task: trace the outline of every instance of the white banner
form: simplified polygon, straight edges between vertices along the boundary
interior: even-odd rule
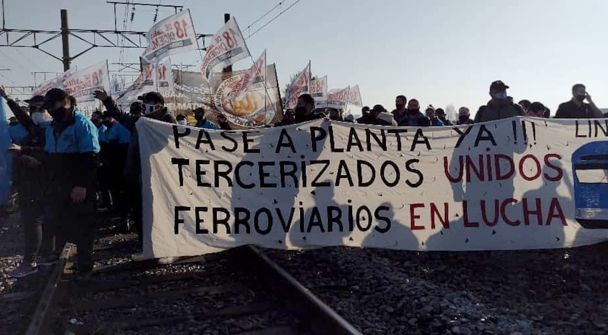
[[[64,76],[69,73],[75,71],[75,67],[74,69],[69,70],[69,72],[66,72],[58,76],[53,78],[46,81],[40,85],[33,91],[32,96],[41,95],[45,95],[47,91],[48,91],[52,88],[62,88],[62,84]]]
[[[192,21],[189,10],[185,10],[166,18],[152,26],[146,35],[149,45],[142,57],[149,62],[158,61],[165,57],[176,54],[199,49],[197,38]]]
[[[244,58],[251,57],[248,49],[239,27],[234,17],[232,17],[213,37],[211,42],[207,49],[201,65],[201,72],[204,77],[209,79],[211,71],[218,66],[226,67],[231,65]]]
[[[311,71],[311,63],[309,62],[307,66],[300,72],[296,76],[290,84],[287,90],[285,99],[286,103],[285,102],[286,108],[292,109],[296,107],[298,97],[303,94],[309,92],[310,85]]]
[[[158,64],[152,63],[142,62],[142,71],[138,77],[117,99],[117,103],[120,105],[127,105],[137,100],[137,97],[151,91],[156,91],[160,93],[164,96],[172,93],[174,89],[174,81],[171,68],[171,63],[170,59],[166,59]]]
[[[107,60],[94,65],[93,65],[81,70],[67,72],[63,75],[61,87],[70,95],[74,96],[79,104],[93,102],[95,102],[94,91],[103,89],[107,92],[111,92],[111,88],[109,72]]]
[[[316,103],[326,102],[328,98],[328,93],[327,76],[313,79],[310,81],[310,95],[314,98]]]
[[[140,141],[143,185],[145,234],[144,250],[147,257],[187,256],[250,244],[279,249],[292,249],[331,246],[344,246],[415,250],[502,250],[558,248],[592,244],[608,240],[608,118],[586,121],[521,118],[457,127],[401,128],[357,125],[320,120],[293,126],[241,132],[210,131],[167,124],[143,118],[137,124]]]

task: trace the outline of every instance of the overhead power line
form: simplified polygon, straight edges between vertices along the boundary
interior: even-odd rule
[[[281,6],[283,3],[283,1],[279,1],[277,4],[261,16],[255,20],[246,27],[246,30],[250,29],[253,25],[260,21],[267,16],[277,8]]]
[[[274,21],[283,14],[300,2],[302,0],[297,0],[285,9],[273,17],[259,28],[252,33],[246,38],[249,39],[264,28]]]

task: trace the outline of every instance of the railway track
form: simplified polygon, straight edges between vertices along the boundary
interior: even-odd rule
[[[49,334],[227,334],[257,335],[266,334],[361,334],[356,329],[258,249],[254,247],[245,247],[217,254],[179,259],[171,264],[162,265],[156,260],[137,262],[126,262],[97,267],[91,275],[85,278],[76,277],[71,270],[75,247],[66,244],[59,262],[49,278],[27,330],[26,335]],[[112,257],[112,248],[103,248],[102,254]]]

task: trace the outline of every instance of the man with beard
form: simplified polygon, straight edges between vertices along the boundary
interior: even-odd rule
[[[509,98],[506,91],[509,87],[499,80],[492,82],[491,84],[489,92],[492,99],[488,102],[488,104],[480,107],[475,117],[474,122],[484,122],[498,120],[518,116],[523,116],[524,112],[520,106],[510,102]]]
[[[430,119],[420,112],[420,105],[417,99],[411,99],[408,103],[406,117],[401,119],[398,123],[399,126],[406,126],[417,127],[430,126]]]
[[[556,114],[555,118],[575,118],[579,119],[594,118],[599,118],[603,117],[602,113],[592,100],[591,97],[586,90],[586,87],[582,84],[575,84],[572,89],[572,93],[573,97],[570,101],[560,104]],[[584,102],[587,99],[588,103]]]
[[[310,121],[321,118],[324,116],[321,114],[314,114],[313,111],[315,107],[315,102],[313,97],[309,94],[303,94],[298,97],[297,102],[295,110],[295,123],[300,123]]]
[[[407,108],[406,110],[407,99],[404,95],[400,95],[396,97],[395,101],[395,105],[396,109],[391,112],[395,120],[398,124],[406,122],[407,116]]]

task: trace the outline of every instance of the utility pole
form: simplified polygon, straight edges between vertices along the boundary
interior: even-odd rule
[[[61,31],[62,41],[63,55],[62,60],[63,62],[64,72],[69,70],[71,61],[70,57],[69,46],[69,37],[68,18],[66,9],[61,9]]]
[[[232,65],[231,65],[224,68],[223,67],[222,74],[222,79],[224,80],[228,78],[231,75],[232,71]],[[229,13],[225,13],[224,16],[224,23],[226,23],[230,20],[231,16]]]
[[[62,8],[61,13],[61,30],[21,29],[6,28],[3,20],[3,26],[0,30],[0,47],[25,48],[34,48],[62,62],[64,66],[64,71],[67,71],[70,67],[71,62],[83,54],[95,48],[103,47],[108,48],[137,48],[144,49],[148,47],[146,36],[148,32],[120,30],[116,29],[111,30],[103,29],[70,29],[68,22],[68,11]],[[60,37],[62,40],[62,58],[42,48],[52,41]],[[86,44],[86,48],[72,56],[70,52],[69,38],[72,37]],[[197,40],[201,40],[203,46],[200,50],[206,50],[205,45],[205,38],[214,36],[210,34],[197,34]],[[2,0],[2,4],[3,8],[2,12],[4,17],[5,12],[4,7],[4,1]],[[118,43],[121,38],[126,43]],[[176,6],[170,5],[178,10],[180,6]],[[114,5],[122,4],[116,1]]]

